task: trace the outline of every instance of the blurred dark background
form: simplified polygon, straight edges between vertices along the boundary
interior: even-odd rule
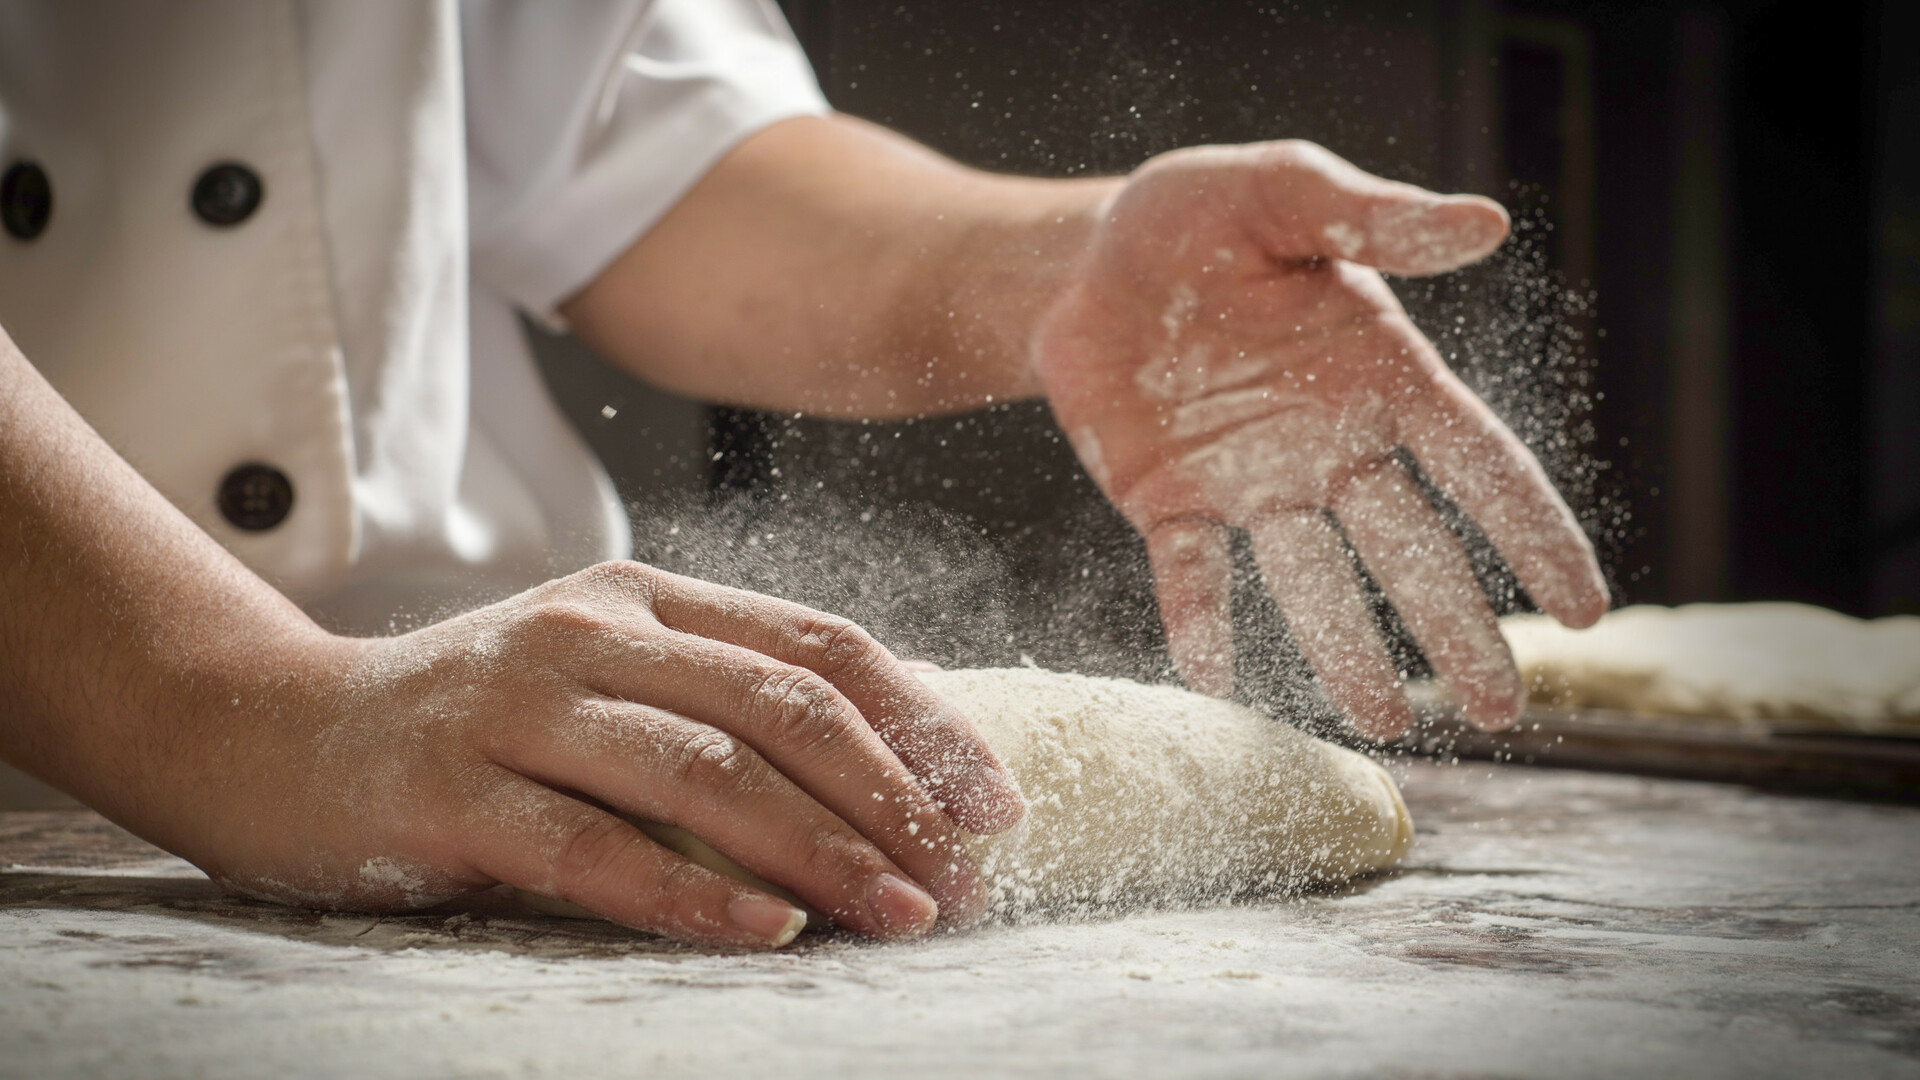
[[[1920,77],[1903,44],[1920,39],[1916,5],[1537,3],[1448,0],[1314,4],[865,0],[788,0],[785,7],[835,107],[894,127],[974,166],[1041,176],[1123,172],[1155,153],[1191,143],[1307,137],[1386,177],[1498,197],[1516,212],[1516,240],[1490,264],[1438,280],[1394,283],[1411,311],[1463,373],[1540,453],[1599,543],[1619,603],[1794,598],[1864,615],[1920,611]],[[935,659],[1002,663],[1023,652],[1049,665],[1153,673],[1110,658],[1157,650],[1148,582],[1138,547],[1081,472],[1040,405],[906,424],[847,425],[709,409],[663,396],[604,369],[565,338],[539,342],[550,382],[633,502],[641,557],[822,603],[880,623]],[[913,582],[952,577],[905,607],[878,599],[899,584],[819,568],[823,554],[899,563],[901,529],[954,556],[909,560]],[[878,541],[847,540],[862,513],[897,527]],[[716,525],[693,510],[738,493]],[[943,650],[930,626],[976,640]]]

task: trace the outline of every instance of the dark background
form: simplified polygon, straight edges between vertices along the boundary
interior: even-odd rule
[[[1317,4],[860,0],[788,0],[787,12],[836,108],[893,126],[971,165],[1037,175],[1112,174],[1178,145],[1304,136],[1390,178],[1496,196],[1516,211],[1516,240],[1487,267],[1395,287],[1443,351],[1538,451],[1599,543],[1619,603],[1795,598],[1862,615],[1920,610],[1920,79],[1900,43],[1920,40],[1920,15],[1909,5],[1410,2]],[[1024,652],[1049,665],[1164,675],[1147,579],[1138,546],[1086,480],[1040,405],[907,424],[850,425],[709,410],[665,397],[602,368],[563,338],[540,342],[550,382],[633,500],[640,557],[847,611],[933,659],[1004,663]],[[1244,634],[1278,635],[1257,597],[1245,599]]]

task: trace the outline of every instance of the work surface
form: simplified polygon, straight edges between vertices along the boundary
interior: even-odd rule
[[[0,814],[0,1075],[41,1076],[949,1075],[1482,1077],[1487,1076],[1920,1076],[1920,809],[1784,798],[1727,786],[1511,767],[1414,765],[1398,768],[1421,835],[1399,872],[1336,894],[1074,924],[992,928],[885,947],[837,936],[810,938],[777,955],[708,955],[609,927],[530,916],[496,893],[434,914],[384,918],[315,914],[225,898],[198,874],[81,811]]]

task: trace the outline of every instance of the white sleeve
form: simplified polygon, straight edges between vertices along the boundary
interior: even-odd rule
[[[724,154],[750,134],[780,119],[829,111],[808,63],[772,0],[574,0],[561,4],[514,0],[468,0],[462,6],[471,255],[474,278],[535,317],[557,324],[556,305],[588,283],[674,205]]]

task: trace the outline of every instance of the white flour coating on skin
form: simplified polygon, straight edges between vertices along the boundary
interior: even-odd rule
[[[1451,432],[1444,426],[1434,425],[1419,434],[1413,447],[1424,468],[1457,503],[1474,508],[1476,521],[1510,564],[1531,574],[1528,586],[1535,601],[1548,608],[1570,604],[1581,590],[1561,562],[1555,545],[1562,534],[1555,526],[1578,531],[1578,524],[1563,503],[1549,508],[1544,521],[1538,503],[1507,477],[1488,468],[1489,463],[1505,456],[1504,446],[1476,431]],[[1548,485],[1545,474],[1531,454],[1520,454],[1523,475],[1534,484]]]
[[[769,716],[789,716],[796,711],[803,714],[799,722],[787,725],[795,730],[818,732],[823,740],[829,740],[840,727],[845,712],[839,698],[822,688],[824,684],[814,679],[791,679],[782,677],[761,682],[754,692]]]
[[[1223,696],[1230,691],[1234,680],[1234,646],[1231,619],[1231,587],[1233,568],[1232,549],[1222,530],[1209,522],[1183,521],[1156,526],[1150,538],[1156,573],[1163,588],[1171,587],[1191,600],[1200,598],[1202,607],[1181,623],[1169,620],[1167,628],[1169,650],[1194,689]]]
[[[366,861],[359,869],[358,876],[362,884],[381,894],[390,895],[397,892],[404,906],[410,908],[429,906],[444,898],[431,890],[425,875],[417,868],[410,868],[391,857],[376,857]]]
[[[1147,396],[1162,401],[1189,401],[1206,395],[1240,387],[1265,376],[1272,366],[1268,359],[1241,352],[1221,363],[1215,363],[1212,349],[1204,343],[1195,343],[1182,352],[1155,358],[1142,365],[1134,377],[1135,384]]]
[[[1408,477],[1390,465],[1356,479],[1335,505],[1335,511],[1359,551],[1426,648],[1431,662],[1450,678],[1464,678],[1483,691],[1517,699],[1521,687],[1464,551]]]
[[[1424,202],[1382,202],[1369,209],[1367,229],[1381,255],[1380,260],[1412,274],[1434,272],[1457,265],[1479,251],[1479,238],[1468,234],[1459,226],[1445,224],[1436,207]]]
[[[266,902],[298,907],[324,907],[337,906],[345,894],[338,891],[323,894],[312,889],[295,885],[275,877],[257,876],[241,879],[221,874],[211,874],[211,879],[224,890],[235,895]]]
[[[1110,489],[1111,477],[1105,461],[1101,442],[1094,427],[1090,425],[1082,425],[1076,429],[1074,445],[1090,475],[1103,490]]]
[[[1277,393],[1267,387],[1223,392],[1174,406],[1169,432],[1175,438],[1193,438],[1255,419],[1285,409],[1316,404],[1318,400],[1306,395]]]
[[[1320,512],[1311,510],[1275,515],[1249,530],[1259,569],[1303,654],[1312,662],[1334,700],[1352,717],[1369,718],[1396,707],[1401,678],[1387,657],[1374,628],[1374,621],[1358,579],[1347,562],[1338,536]]]
[[[1184,475],[1198,482],[1237,520],[1250,520],[1278,506],[1327,506],[1335,480],[1356,464],[1383,458],[1393,447],[1391,420],[1384,401],[1376,395],[1365,395],[1337,411],[1314,398],[1265,420],[1250,422],[1187,454],[1179,463]]]
[[[1199,303],[1198,295],[1194,287],[1183,282],[1174,287],[1168,305],[1163,311],[1160,320],[1170,343],[1178,341],[1184,326],[1192,320],[1193,314]]]
[[[1365,235],[1349,223],[1342,221],[1328,223],[1322,230],[1323,236],[1334,245],[1335,250],[1340,257],[1352,260],[1364,249],[1366,242]]]
[[[1230,566],[1231,559],[1218,534],[1218,528],[1210,523],[1184,522],[1163,527],[1156,531],[1156,542],[1163,545],[1171,556],[1183,565],[1192,562],[1205,561],[1207,570]],[[1226,554],[1226,561],[1221,563],[1217,557]]]
[[[343,680],[343,708],[355,716],[347,723],[311,725],[303,792],[288,797],[316,812],[342,812],[370,820],[404,821],[419,804],[414,778],[424,774],[423,759],[444,755],[451,728],[480,703],[485,678],[513,661],[506,616],[485,610],[466,616],[465,639],[449,650],[447,631],[437,627],[371,643]],[[222,887],[244,896],[290,905],[325,909],[416,908],[442,902],[469,890],[472,883],[426,865],[382,854],[355,866],[349,853],[311,850],[263,871],[216,877]]]

